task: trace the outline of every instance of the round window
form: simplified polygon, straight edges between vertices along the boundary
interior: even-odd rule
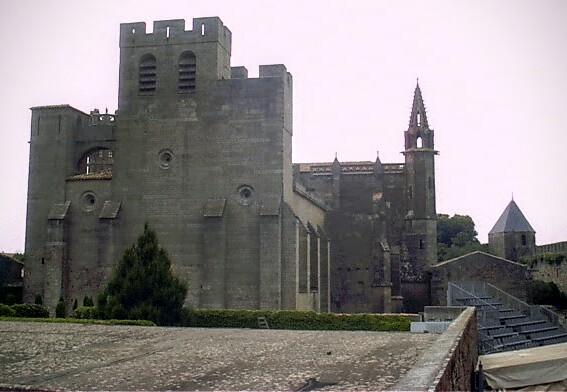
[[[81,205],[83,210],[88,211],[93,211],[95,208],[97,200],[95,195],[92,191],[87,191],[82,195],[81,200]]]
[[[253,188],[247,185],[243,185],[238,188],[237,193],[238,199],[240,203],[246,205],[250,204],[253,198],[254,191]]]
[[[173,153],[169,150],[162,150],[159,154],[158,159],[160,166],[164,169],[168,169],[171,165],[173,161]]]

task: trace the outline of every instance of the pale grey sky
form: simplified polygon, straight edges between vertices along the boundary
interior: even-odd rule
[[[283,63],[294,76],[294,162],[332,161],[337,152],[339,160],[374,160],[378,151],[383,162],[403,162],[403,133],[407,128],[416,77],[421,85],[430,124],[436,131],[437,208],[438,212],[468,214],[475,220],[480,241],[487,242],[487,234],[510,200],[512,195],[536,231],[537,244],[567,240],[567,152],[567,0],[369,1],[161,1],[0,0],[0,87],[0,140],[3,148],[0,157],[0,251],[23,251],[24,245],[30,118],[30,106],[67,103],[87,113],[94,108],[114,112],[117,105],[119,23],[145,21],[150,31],[153,20],[184,19],[189,29],[192,17],[219,16],[233,34],[232,65],[246,65],[252,78],[257,76],[259,64]]]

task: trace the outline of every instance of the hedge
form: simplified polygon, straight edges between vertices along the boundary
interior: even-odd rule
[[[255,310],[207,309],[183,309],[182,326],[189,327],[218,328],[258,328],[258,317],[265,317],[271,329],[304,330],[395,331],[410,331],[411,315],[389,314],[347,314],[319,313],[311,311],[294,311],[290,310],[278,311]],[[49,312],[44,306],[35,304],[19,304],[11,306],[0,305],[0,316],[8,316],[2,318],[15,317],[22,321],[35,321],[85,323],[120,325],[137,325],[154,326],[153,322],[141,320],[98,320],[98,309],[93,306],[83,306],[75,309],[73,319],[49,318]],[[34,320],[34,318],[46,318],[41,320]]]
[[[6,316],[11,317],[15,315],[15,312],[10,305],[0,304],[0,316]]]
[[[258,328],[258,317],[265,317],[271,329],[306,330],[348,330],[353,331],[357,330],[374,331],[409,331],[411,320],[409,316],[388,314],[346,314],[318,313],[311,311],[279,311],[245,310],[197,309],[184,309],[182,325],[188,327],[223,328]]]
[[[49,310],[42,305],[36,304],[25,303],[23,304],[15,304],[10,307],[14,310],[14,317],[35,318],[46,318],[50,317]]]
[[[145,326],[156,326],[156,324],[150,321],[146,320],[117,320],[113,319],[109,320],[80,319],[70,318],[40,318],[12,317],[0,316],[0,321],[34,322],[60,323],[83,324],[111,325]]]
[[[97,308],[93,306],[81,306],[74,310],[74,312],[73,317],[79,319],[95,319],[99,318],[99,313]]]

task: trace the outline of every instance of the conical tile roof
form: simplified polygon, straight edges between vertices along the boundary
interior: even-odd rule
[[[492,229],[489,234],[501,233],[510,232],[531,232],[535,233],[535,231],[525,217],[513,199],[508,205]]]

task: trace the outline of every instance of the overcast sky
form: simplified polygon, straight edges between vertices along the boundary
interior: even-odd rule
[[[188,30],[194,17],[219,16],[232,32],[232,66],[247,66],[250,77],[258,77],[258,65],[284,63],[294,77],[294,162],[333,161],[336,152],[339,160],[374,160],[379,150],[382,162],[403,162],[403,132],[407,129],[414,88],[419,77],[430,126],[435,129],[435,148],[441,152],[436,161],[437,212],[470,215],[476,223],[480,242],[487,242],[487,234],[513,196],[536,232],[537,244],[567,240],[567,0],[386,1],[194,1],[62,1],[0,0],[0,96],[1,140],[0,169],[0,252],[24,251],[30,122],[31,106],[67,103],[87,113],[94,108],[116,110],[117,104],[119,53],[119,23],[145,21],[150,32],[154,20],[185,19]]]

